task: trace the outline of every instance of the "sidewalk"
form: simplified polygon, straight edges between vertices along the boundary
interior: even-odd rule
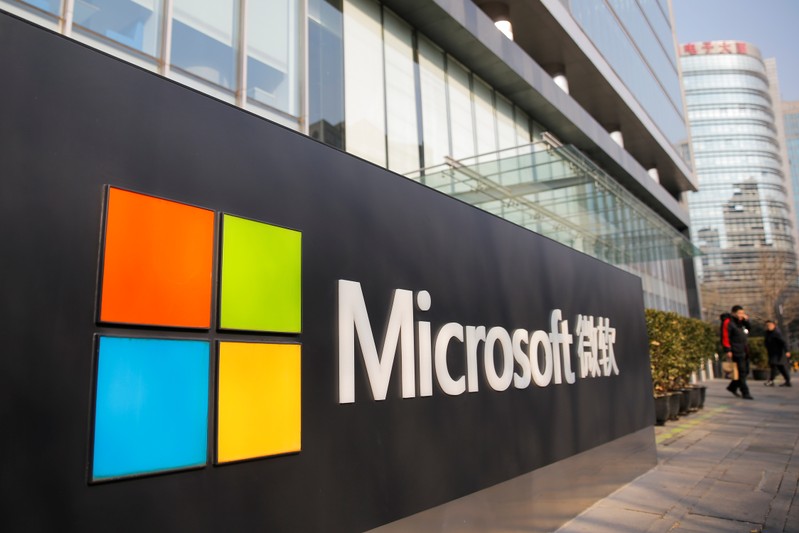
[[[705,383],[708,387],[704,409],[655,429],[658,452],[658,466],[594,505],[559,529],[561,533],[637,532],[664,533],[668,531],[693,532],[799,532],[799,378],[799,374],[792,373],[793,388],[765,387],[762,381],[748,381],[754,402],[736,398],[725,390],[728,380],[712,380]]]

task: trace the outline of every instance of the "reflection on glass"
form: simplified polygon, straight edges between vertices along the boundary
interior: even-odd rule
[[[298,49],[298,0],[247,0],[247,93],[248,97],[295,116],[299,114],[297,53]]]
[[[451,58],[447,66],[449,104],[452,140],[452,156],[456,159],[471,157],[476,155],[474,139],[474,125],[471,101],[470,80],[470,73]]]
[[[413,53],[412,29],[400,19],[389,11],[384,11],[384,26],[387,130],[388,148],[388,168],[399,173],[405,173],[420,168]]]
[[[654,29],[656,34],[666,50],[672,50],[674,46],[674,38],[671,26],[668,19],[668,9],[663,9],[662,5],[658,5],[663,0],[637,0],[650,23]]]
[[[55,15],[59,15],[61,6],[61,0],[27,0],[23,2],[32,6]]]
[[[418,49],[421,93],[424,167],[443,164],[445,156],[450,155],[449,140],[445,65],[444,54],[426,39],[420,36],[418,42]]]
[[[518,108],[515,108],[514,118],[516,126],[517,146],[521,146],[530,143],[533,139],[530,128],[530,119],[525,113]]]
[[[487,158],[491,160],[497,158],[492,152],[496,152],[497,148],[493,101],[493,89],[475,76],[473,85],[474,97],[474,114],[475,118],[477,149],[477,154],[492,154]]]
[[[521,153],[509,149],[519,146],[514,118],[514,111],[513,106],[509,101],[497,94],[495,97],[498,150],[506,150],[507,155],[516,155]],[[500,171],[501,183],[504,185],[521,181],[521,173],[512,168],[507,168],[507,164],[500,159]]]
[[[196,76],[232,90],[236,84],[236,54],[238,3],[234,0],[174,0],[173,15],[171,63]]]
[[[344,6],[344,18],[345,84],[346,148],[347,152],[351,153],[381,166],[386,167],[386,147],[383,49],[381,15],[380,5],[370,0],[348,0]]]
[[[607,3],[591,0],[570,0],[570,8],[574,17],[624,83],[658,127],[673,144],[686,139],[685,124],[679,102],[673,102],[635,49],[631,40],[624,32],[618,21],[610,11]],[[661,20],[668,28],[668,22],[660,13]],[[653,2],[655,9],[659,12],[660,8]],[[672,77],[676,78],[677,74],[673,72]],[[669,50],[674,47],[664,47]]]
[[[343,20],[341,0],[309,0],[308,32],[309,108],[309,136],[338,148],[344,149],[344,120],[343,51],[342,30]]]
[[[682,109],[682,103],[676,64],[676,58],[673,46],[664,48],[656,37],[637,3],[624,0],[608,0],[612,8],[620,19],[625,29],[631,36],[635,45],[641,52],[646,63],[650,65],[653,72],[665,89],[669,97],[678,109]]]
[[[161,0],[77,0],[74,5],[74,23],[103,36],[126,46],[140,51],[151,56],[157,56],[158,52],[162,6]]]
[[[499,151],[493,160],[485,161],[481,156],[461,158],[457,169],[445,164],[425,169],[425,173],[412,173],[409,177],[422,179],[426,185],[456,197],[473,205],[641,277],[648,305],[687,314],[688,306],[683,261],[694,255],[696,250],[687,239],[573,146],[565,146],[554,149],[539,142],[542,149],[513,147]],[[495,94],[498,121],[507,122],[509,110],[505,100]],[[522,114],[516,122],[525,122]],[[479,81],[473,77],[475,86]]]
[[[518,146],[516,131],[514,120],[514,112],[512,103],[497,93],[496,98],[497,132],[499,145],[498,149],[502,150]]]

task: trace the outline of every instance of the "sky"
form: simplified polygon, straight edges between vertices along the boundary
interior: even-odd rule
[[[746,41],[758,47],[764,58],[776,58],[781,95],[784,101],[799,100],[799,0],[672,0],[677,38],[680,44],[695,41],[730,40]]]

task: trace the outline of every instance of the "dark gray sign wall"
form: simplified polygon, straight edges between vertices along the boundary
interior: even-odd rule
[[[356,531],[375,527],[520,475],[652,425],[652,405],[641,287],[639,279],[372,165],[19,20],[0,13],[0,236],[3,297],[0,301],[0,375],[3,467],[0,479],[0,523],[8,530],[161,530]],[[95,334],[144,334],[135,328],[111,328],[95,323],[104,189],[108,184],[302,231],[302,366],[302,451],[298,454],[213,466],[214,438],[209,436],[208,465],[199,469],[90,485]],[[359,281],[378,345],[382,344],[394,289],[430,292],[433,306],[415,319],[430,321],[434,332],[446,323],[550,331],[549,311],[560,308],[572,334],[577,314],[608,317],[617,330],[614,352],[620,375],[579,379],[574,383],[493,391],[480,367],[478,392],[449,397],[435,386],[432,397],[401,398],[399,353],[385,401],[373,402],[359,350],[355,362],[355,403],[338,403],[337,281]],[[447,360],[453,377],[466,372],[461,346],[453,343]],[[224,340],[227,335],[214,326],[190,337]],[[284,340],[280,335],[244,334],[244,340]],[[209,387],[215,387],[215,353],[212,349]],[[572,368],[579,372],[575,341],[571,354]],[[162,336],[187,336],[178,330]]]

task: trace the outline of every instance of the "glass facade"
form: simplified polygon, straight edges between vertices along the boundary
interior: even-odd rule
[[[377,0],[64,0],[59,2],[0,0],[0,6],[155,72],[303,132],[316,139],[431,186],[642,277],[647,306],[688,313],[684,261],[694,250],[681,234],[574,147],[547,144],[544,127],[507,94],[502,93],[453,56],[453,50],[445,50]],[[668,138],[684,138],[670,25],[663,0],[588,2],[572,0],[571,8]],[[488,200],[476,193],[491,190]]]
[[[27,0],[0,0],[0,7],[33,20],[116,56],[291,127],[300,128],[300,118],[304,113],[300,83],[303,73],[301,40],[304,32],[303,0]],[[332,51],[326,55],[326,66],[330,64]],[[320,48],[331,44],[327,40],[318,43]],[[329,105],[327,111],[334,114]]]
[[[773,105],[770,97],[765,65],[756,49],[745,43],[712,42],[683,45],[681,58],[687,107],[699,191],[689,195],[692,240],[703,254],[696,262],[697,274],[702,290],[704,307],[711,317],[737,302],[768,317],[773,313],[763,301],[761,279],[765,271],[781,270],[786,278],[795,279],[797,266],[792,233],[792,223]]]
[[[343,150],[345,139],[344,132],[343,25],[342,0],[309,0],[308,27],[308,89],[309,103],[308,110],[309,136]]]
[[[532,123],[529,117],[508,99],[390,11],[373,0],[348,0],[343,4],[345,113],[346,151],[402,174],[443,163],[447,157],[460,159],[482,154],[495,161],[497,149],[529,144],[532,139]]]
[[[543,140],[534,143],[446,163],[412,173],[410,177],[475,206],[641,277],[645,306],[689,314],[684,261],[697,252],[688,239],[678,232],[577,149],[571,146],[556,146]]]
[[[799,101],[793,102],[784,102],[782,106],[784,125],[786,148],[792,185],[794,213],[796,217],[794,224],[799,227]]]
[[[248,15],[246,19],[247,51],[246,69],[247,77],[246,93],[251,101],[284,111],[292,116],[300,116],[299,88],[298,83],[300,41],[298,28],[300,28],[299,13],[300,0],[277,1],[267,0],[247,0]]]
[[[347,0],[344,4],[344,66],[346,151],[385,167],[387,160],[385,75],[383,42],[382,11],[380,5],[370,0]]]
[[[573,17],[656,125],[673,145],[677,146],[687,138],[680,87],[675,47],[667,2],[662,0],[563,0]]]
[[[106,0],[83,0],[75,4],[73,24],[77,26],[79,30],[93,33],[140,52],[151,57],[155,57],[159,54],[161,37],[160,31],[163,7],[161,0],[141,1],[120,1],[114,2]]]
[[[177,67],[201,79],[230,90],[234,90],[236,86],[238,38],[237,40],[239,15],[235,0],[174,0],[173,6],[172,37],[170,62],[173,67]]]

